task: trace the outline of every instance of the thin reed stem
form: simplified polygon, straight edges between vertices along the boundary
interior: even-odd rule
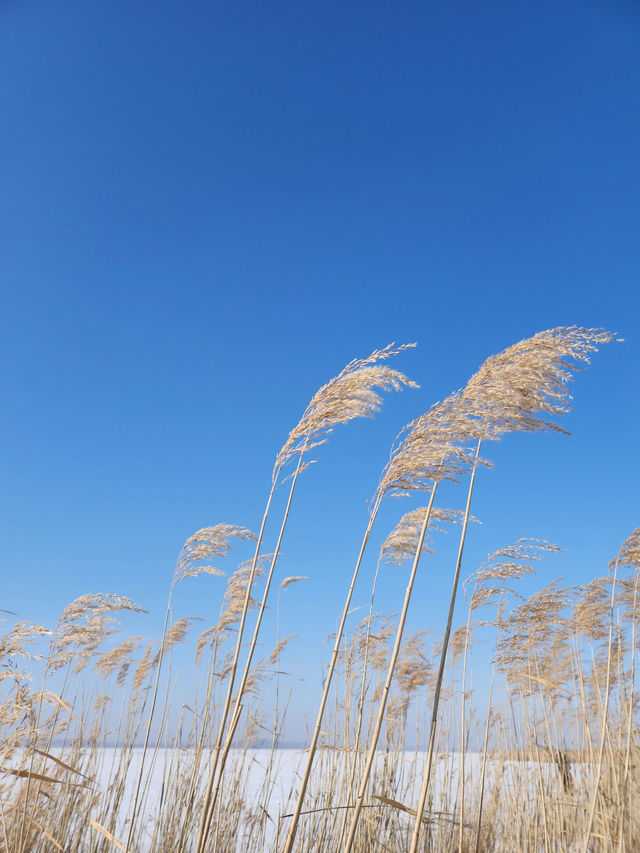
[[[636,619],[632,617],[631,638],[630,644],[631,652],[631,659],[629,681],[631,693],[627,704],[628,708],[627,715],[626,742],[622,791],[622,804],[620,824],[618,853],[623,853],[625,823],[627,808],[627,796],[629,777],[633,724],[633,716],[635,704],[635,680],[636,658]],[[639,574],[636,570],[634,577],[634,587],[632,609],[634,615],[637,611]]]
[[[458,848],[458,853],[463,853],[464,829],[465,795],[465,781],[466,737],[467,733],[466,710],[466,694],[467,672],[471,618],[471,609],[469,606],[465,634],[465,641],[463,659],[462,688],[461,695],[461,729],[460,754],[459,758],[460,766],[460,814]]]
[[[243,673],[236,694],[233,716],[235,723],[232,730],[230,726],[217,773],[217,781],[209,799],[207,820],[202,835],[202,848],[204,848],[209,831],[219,792],[227,756],[228,756],[234,733],[238,723],[242,706],[241,702],[245,691],[263,617],[265,610],[275,568],[289,515],[297,480],[302,468],[304,449],[299,455],[297,466],[291,480],[291,485],[275,549],[271,561],[256,622]]]
[[[420,797],[412,835],[410,853],[416,853],[418,846],[424,810],[429,786],[435,743],[439,704],[448,647],[451,631],[456,600],[465,541],[469,518],[471,502],[481,445],[481,441],[478,441],[470,480],[460,538],[459,547],[449,607],[447,623],[442,645],[431,719],[427,758]]]
[[[382,558],[379,556],[373,582],[367,624],[367,633],[365,643],[362,671],[360,695],[358,705],[358,713],[351,766],[349,778],[346,788],[348,800],[347,805],[351,806],[351,794],[357,769],[364,714],[364,710],[367,687],[367,681],[369,661],[369,653],[371,641],[371,626],[374,604]],[[349,809],[344,809],[338,842],[340,846],[347,828],[347,822],[349,815]]]
[[[149,742],[152,723],[158,695],[161,669],[164,655],[164,649],[168,623],[170,617],[173,591],[173,584],[170,591],[164,619],[158,662],[156,669],[152,698],[142,751],[139,771],[137,777],[132,809],[125,847],[127,851],[131,850],[131,845],[134,835],[138,804],[142,784],[146,755]]]
[[[372,509],[360,549],[348,591],[339,625],[337,630],[331,658],[324,685],[323,692],[311,741],[308,752],[307,760],[299,789],[295,808],[287,835],[283,853],[291,853],[294,844],[305,795],[310,777],[319,737],[323,718],[340,650],[343,635],[353,593],[366,547],[381,504],[382,494],[378,493]]]
[[[481,830],[485,785],[488,744],[492,706],[492,698],[495,674],[495,669],[492,669],[491,681],[490,682],[487,715],[484,738],[480,782],[480,792],[476,834],[475,845],[475,853],[479,853],[480,838]]]
[[[227,720],[231,706],[234,684],[241,650],[245,624],[250,604],[251,592],[256,572],[263,537],[278,478],[276,474],[273,478],[270,492],[268,497],[256,543],[247,585],[243,607],[239,622],[235,650],[228,680],[227,691],[220,721],[203,802],[202,815],[199,831],[196,843],[196,853],[203,853],[205,836],[209,826],[209,804],[216,777],[218,761],[222,747]]]
[[[405,593],[403,605],[396,633],[394,645],[380,699],[377,716],[372,739],[350,823],[349,833],[344,848],[344,853],[349,853],[352,849],[372,766],[375,759],[377,746],[384,719],[385,711],[394,671],[399,653],[414,583],[436,493],[438,482],[433,482],[429,502],[424,515],[411,570]]]
[[[592,832],[599,791],[605,745],[607,735],[610,692],[611,666],[611,656],[613,640],[613,620],[618,563],[620,559],[616,558],[614,568],[611,592],[607,663],[605,683],[605,696],[602,714],[602,728],[598,756],[596,774],[593,784],[593,789],[588,818],[587,831],[583,842],[582,853],[588,853],[589,844]]]

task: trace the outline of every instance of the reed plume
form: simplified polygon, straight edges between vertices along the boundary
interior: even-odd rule
[[[427,512],[427,507],[420,507],[406,513],[389,534],[381,546],[381,558],[383,562],[392,565],[403,565],[414,555],[420,536],[421,529]],[[429,531],[434,530],[442,532],[446,530],[445,523],[454,524],[461,524],[463,520],[463,513],[455,510],[433,507],[430,514],[427,529],[422,548],[422,553],[432,553],[432,549],[428,535]]]
[[[95,664],[95,670],[105,678],[109,677],[112,673],[118,673],[116,680],[117,685],[121,686],[133,662],[133,654],[139,649],[141,638],[137,636],[132,636],[103,654],[98,658]]]
[[[214,526],[201,529],[187,539],[180,553],[173,579],[172,587],[182,580],[187,577],[197,577],[202,573],[217,576],[224,576],[223,572],[211,564],[210,560],[227,556],[231,549],[233,539],[244,540],[255,540],[255,536],[247,528],[223,523]]]
[[[569,326],[542,331],[507,348],[497,355],[490,356],[468,382],[462,396],[472,415],[478,421],[478,438],[495,440],[505,433],[516,432],[552,431],[569,434],[551,418],[567,414],[571,408],[570,384],[575,373],[590,362],[590,356],[603,344],[621,340],[607,330]]]
[[[344,369],[316,392],[296,426],[292,429],[276,460],[274,475],[299,454],[305,454],[327,441],[329,435],[337,425],[346,423],[358,417],[373,417],[382,407],[382,398],[379,392],[420,387],[402,373],[379,363],[417,345],[412,343],[398,346],[391,344],[382,349],[374,351],[366,358],[352,360]]]
[[[519,594],[510,584],[535,571],[535,562],[559,551],[559,546],[542,539],[528,538],[521,538],[511,545],[498,549],[487,556],[480,568],[473,573],[465,584],[473,588],[470,604],[471,611],[489,604],[494,604],[507,593],[519,598]]]

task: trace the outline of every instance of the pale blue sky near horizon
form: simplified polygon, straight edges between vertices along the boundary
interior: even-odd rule
[[[151,612],[126,624],[149,638],[157,636],[176,557],[185,538],[200,527],[225,521],[258,528],[275,455],[316,389],[350,361],[392,341],[419,343],[396,361],[422,388],[388,396],[379,418],[337,429],[299,485],[278,575],[307,574],[310,580],[283,593],[281,631],[299,634],[287,653],[298,697],[292,731],[315,706],[322,666],[366,520],[366,507],[395,434],[407,421],[466,381],[486,356],[543,328],[573,324],[608,327],[626,340],[603,349],[575,383],[575,408],[563,423],[573,437],[514,435],[488,451],[496,469],[482,474],[473,510],[483,523],[470,537],[465,564],[468,573],[492,549],[526,535],[547,538],[568,549],[539,568],[538,586],[559,575],[576,584],[602,572],[624,537],[640,522],[637,437],[640,340],[640,10],[633,2],[590,0],[555,2],[296,3],[205,2],[20,2],[0,5],[0,342],[3,363],[1,541],[3,608],[50,626],[68,600],[91,590],[127,594]],[[437,637],[449,587],[452,540],[423,565],[410,617],[412,630],[429,626]],[[176,613],[215,619],[224,585],[219,579],[186,581],[177,594]],[[355,604],[366,602],[377,543],[411,504],[390,504],[383,514]],[[398,611],[404,588],[404,570],[393,567],[382,578],[381,608]],[[461,506],[462,490],[445,491],[450,506]]]

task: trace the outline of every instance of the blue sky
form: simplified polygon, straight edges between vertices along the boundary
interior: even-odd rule
[[[366,506],[397,430],[426,407],[462,384],[486,356],[543,328],[572,324],[609,327],[626,339],[600,353],[575,386],[575,410],[564,423],[574,436],[513,436],[490,450],[496,469],[481,476],[474,510],[483,523],[468,543],[468,571],[489,551],[523,535],[549,538],[568,550],[540,568],[539,585],[558,575],[577,583],[598,573],[639,519],[637,442],[640,335],[640,13],[633,2],[551,2],[293,3],[61,2],[19,2],[0,6],[0,261],[3,385],[0,513],[4,608],[49,625],[67,601],[90,590],[126,593],[151,611],[134,628],[150,637],[159,631],[169,581],[182,542],[197,528],[223,521],[258,527],[275,454],[316,389],[352,358],[394,341],[420,343],[396,363],[422,386],[387,400],[381,417],[337,430],[301,483],[284,547],[281,574],[308,574],[306,585],[287,589],[282,632],[301,634],[290,653],[297,691],[296,726],[316,702],[326,635],[333,629],[366,518]],[[422,567],[410,624],[439,630],[450,575],[451,544]],[[223,584],[207,577],[180,589],[175,610],[210,618],[217,613]],[[392,569],[383,582],[381,607],[400,608],[404,571]],[[382,514],[380,538],[410,505],[393,504]],[[376,550],[372,548],[358,602],[365,602]],[[448,504],[462,506],[462,492],[450,490]]]

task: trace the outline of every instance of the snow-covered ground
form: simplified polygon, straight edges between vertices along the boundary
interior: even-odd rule
[[[264,849],[271,849],[278,824],[286,831],[286,821],[281,817],[292,810],[306,756],[305,751],[290,749],[276,750],[273,754],[267,749],[254,749],[247,752],[231,750],[224,780],[239,778],[239,786],[247,811],[258,810],[269,815],[264,825]],[[140,850],[150,851],[153,828],[166,796],[162,781],[169,779],[184,790],[189,784],[194,757],[191,751],[170,749],[147,753],[143,776],[143,806],[137,825],[136,840]],[[558,785],[557,768],[553,763],[529,766],[526,762],[489,759],[486,768],[486,794],[491,791],[498,771],[502,795],[515,791],[524,809],[529,798],[534,809],[538,783],[543,780]],[[379,774],[369,789],[371,794],[400,800],[412,809],[417,805],[426,757],[425,752],[407,751],[401,755],[396,767],[395,781],[388,778],[384,754],[378,755]],[[456,753],[443,756],[435,762],[431,790],[433,797],[432,809],[454,818],[459,795],[461,757]],[[117,748],[105,748],[93,752],[92,788],[97,795],[94,819],[104,821],[109,812],[109,791],[123,758]],[[122,842],[126,839],[131,808],[144,751],[138,747],[131,752],[124,793],[117,809],[118,818],[114,831],[115,837]],[[465,756],[465,775],[468,804],[472,802],[481,777],[482,755],[471,752]],[[320,752],[315,763],[308,801],[312,808],[314,783],[326,795],[321,783],[322,763],[329,756]],[[202,792],[207,777],[208,763],[204,761],[198,775],[198,793]],[[223,801],[234,795],[232,791],[224,788],[219,799]],[[574,780],[580,775],[579,769],[573,766]],[[334,806],[339,803],[334,798],[330,803]],[[265,778],[271,782],[265,787]]]
[[[243,763],[243,798],[249,808],[261,801],[270,819],[267,823],[267,840],[274,834],[279,818],[292,808],[306,754],[303,750],[287,749],[276,750],[268,777],[271,781],[268,792],[263,788],[272,755],[269,749],[253,749],[246,753],[233,750],[229,757],[227,776],[233,778],[234,764]],[[146,755],[144,772],[145,808],[138,825],[149,841],[163,793],[162,788],[165,765],[170,766],[178,758],[172,750],[160,750],[154,760],[150,752]],[[407,751],[400,758],[401,767],[398,774],[402,779],[403,794],[409,806],[415,806],[419,796],[420,783],[426,757],[424,752]],[[457,770],[459,763],[457,756],[449,756],[446,766],[440,761],[436,763],[433,789],[437,807],[446,810],[447,802],[455,798],[458,783]],[[119,838],[126,837],[129,815],[143,754],[142,749],[133,749],[115,835]],[[117,749],[106,748],[98,751],[99,772],[94,780],[97,789],[106,792],[121,759]],[[468,753],[465,762],[467,780],[479,773],[481,764],[479,754]],[[394,798],[401,795],[392,784],[387,787],[379,784],[374,793]],[[179,757],[180,763],[184,769],[190,766],[194,756],[184,749]],[[205,764],[200,773],[200,785],[204,787],[207,769]],[[322,757],[319,753],[314,769],[320,774]],[[385,759],[382,753],[379,757],[380,766]]]

